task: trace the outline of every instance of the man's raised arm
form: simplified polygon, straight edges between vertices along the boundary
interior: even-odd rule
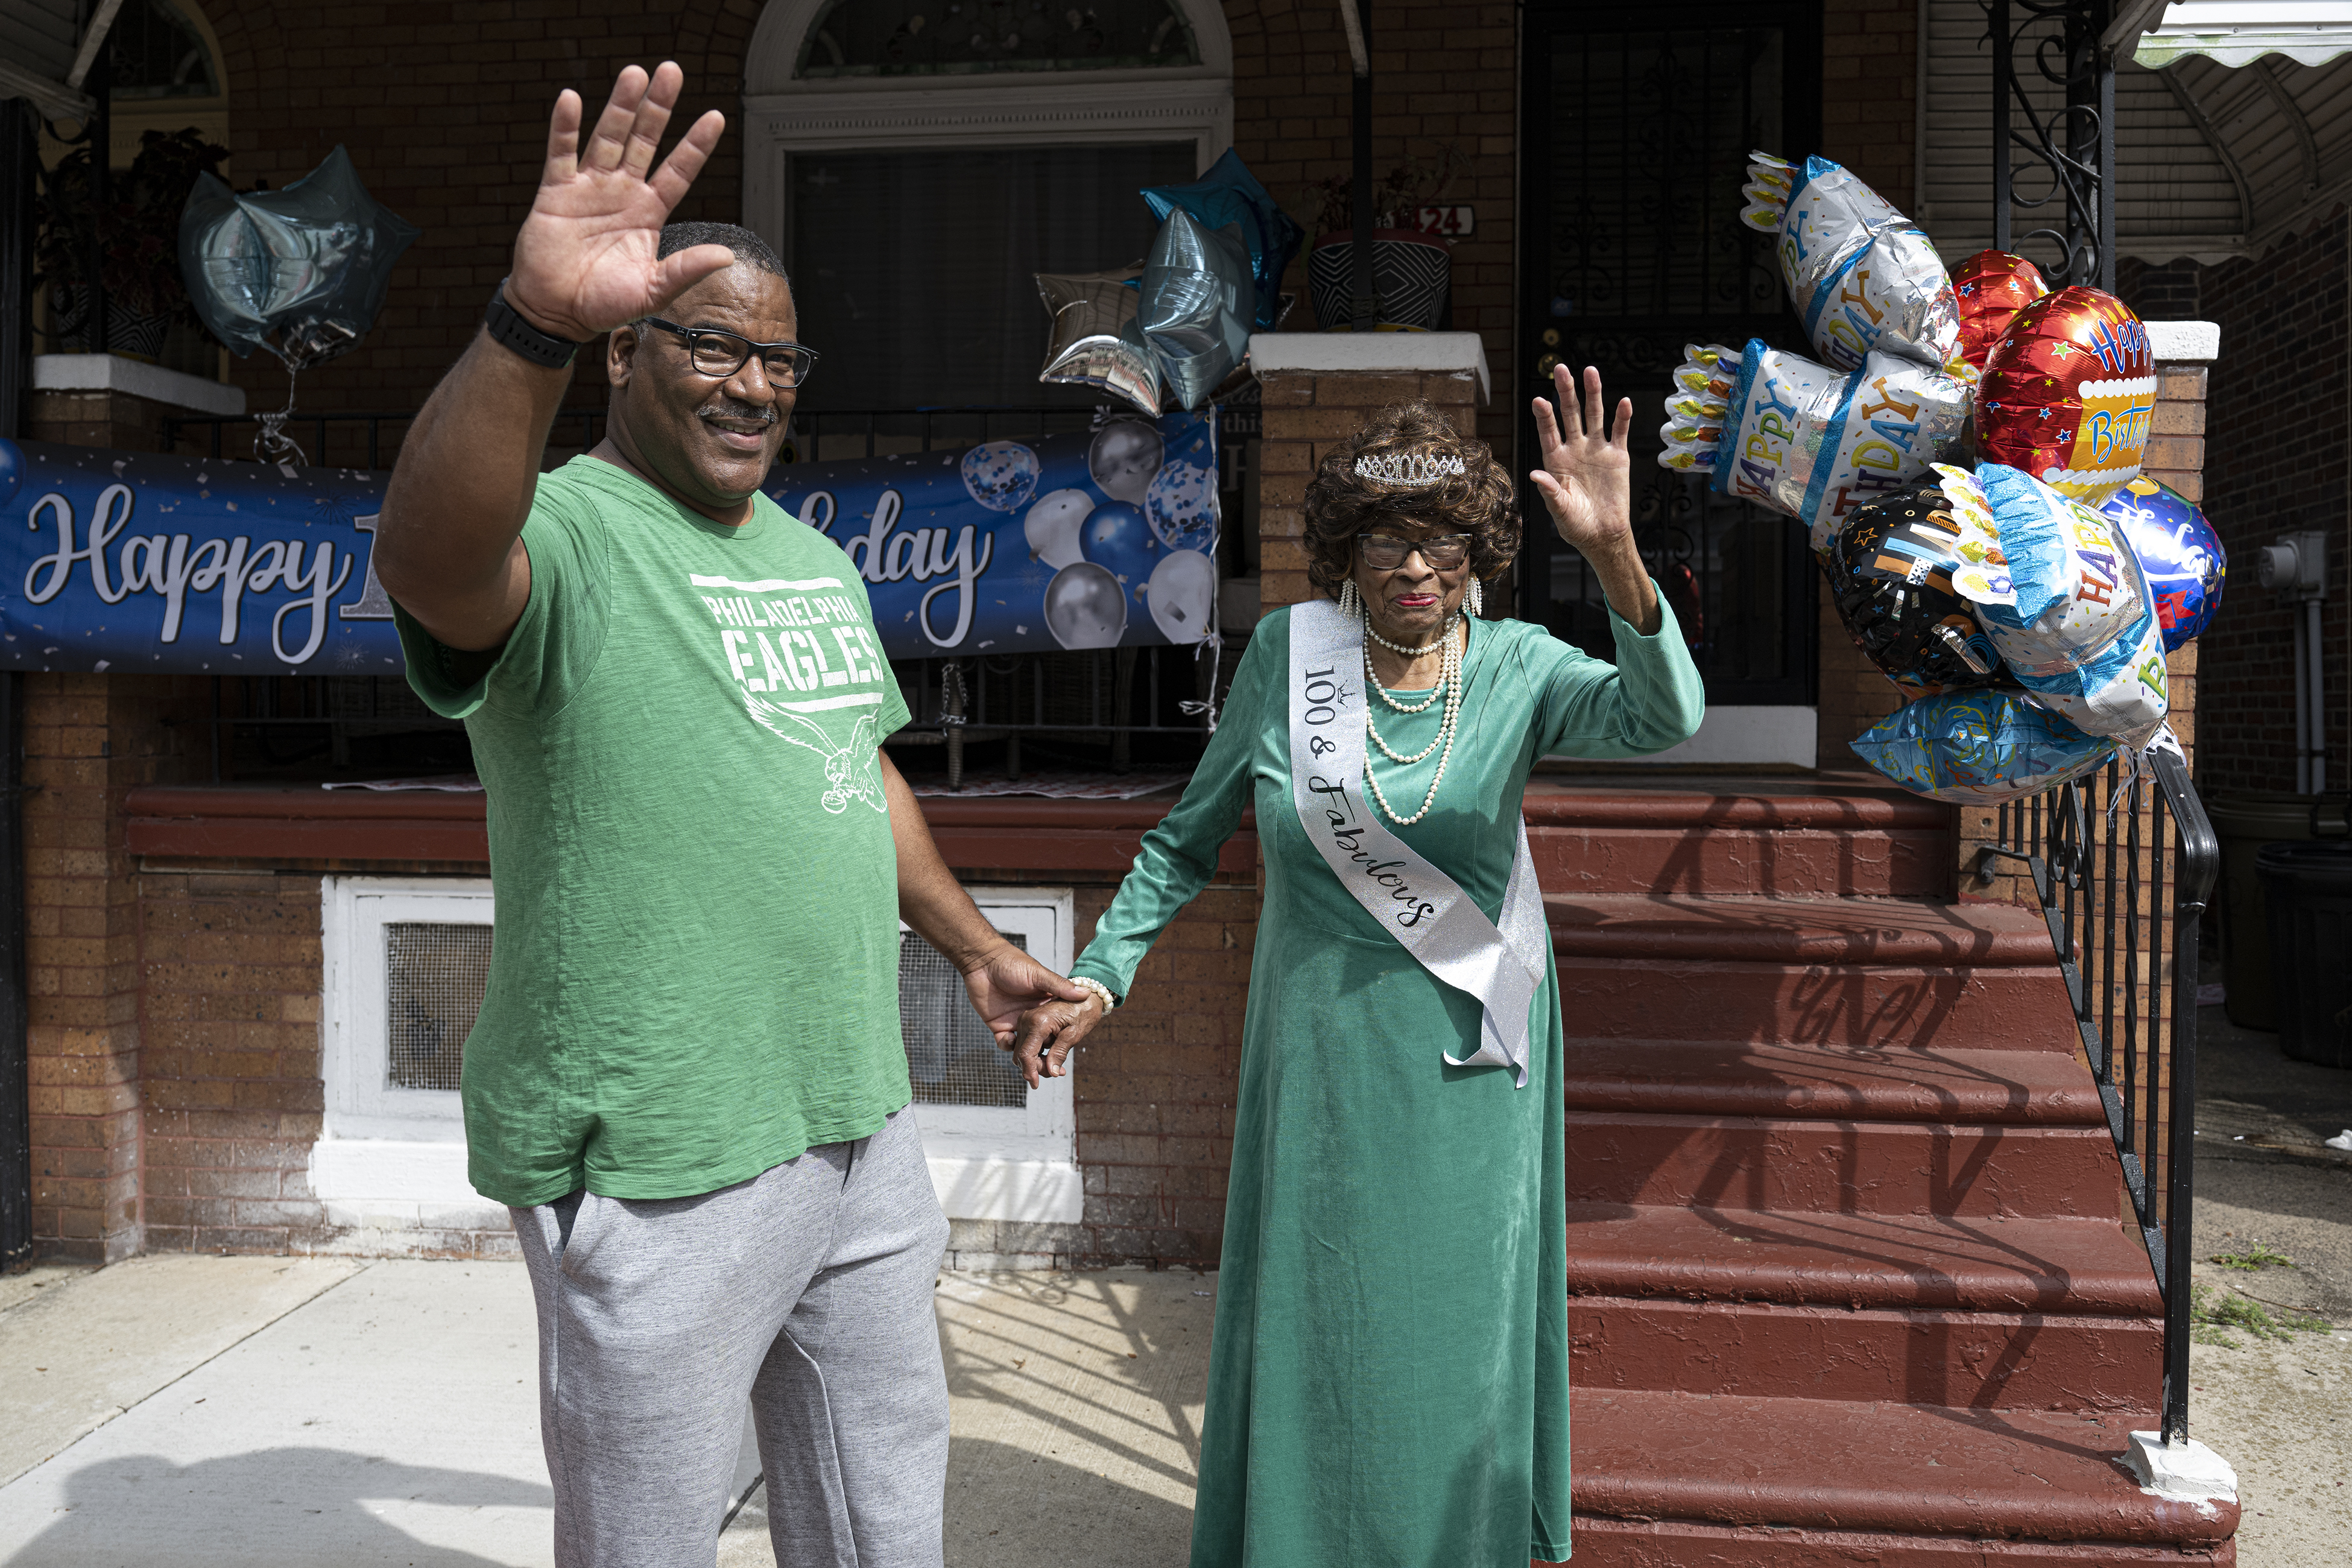
[[[530,508],[547,434],[572,379],[571,364],[545,365],[478,331],[462,357],[429,398],[407,435],[386,492],[376,536],[374,569],[386,592],[444,645],[470,651],[502,645],[529,601],[530,563],[519,538]],[[720,138],[724,121],[714,110],[699,119],[656,169],[653,159],[684,83],[678,66],[666,62],[651,77],[634,64],[624,69],[583,152],[581,98],[566,89],[553,109],[543,179],[518,237],[503,299],[528,330],[578,344],[660,310],[679,291],[733,263],[724,246],[699,246],[657,260],[659,231]]]

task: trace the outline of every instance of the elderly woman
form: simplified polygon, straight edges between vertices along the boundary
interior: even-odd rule
[[[1561,1006],[1519,804],[1533,762],[1549,754],[1626,758],[1667,749],[1696,731],[1703,710],[1700,678],[1633,543],[1628,510],[1627,400],[1608,429],[1599,372],[1588,368],[1581,394],[1563,367],[1558,405],[1535,402],[1544,468],[1531,476],[1559,532],[1605,584],[1619,663],[1612,668],[1521,621],[1479,619],[1483,586],[1510,564],[1520,539],[1510,479],[1486,450],[1423,403],[1387,409],[1327,455],[1306,495],[1304,543],[1320,597],[1266,616],[1251,637],[1220,725],[1181,800],[1150,835],[1071,975],[1097,994],[1042,1009],[1052,1045],[1024,1068],[1048,1073],[1121,996],[1153,939],[1204,883],[1245,807],[1255,805],[1266,876],[1245,1026],[1192,1555],[1192,1568],[1513,1568],[1570,1555],[1570,1471]]]

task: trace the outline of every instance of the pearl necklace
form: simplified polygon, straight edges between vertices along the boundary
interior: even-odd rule
[[[1418,658],[1438,650],[1451,637],[1461,618],[1458,614],[1448,619],[1436,638],[1418,647],[1409,647],[1391,641],[1380,634],[1370,626],[1369,616],[1365,617],[1365,630],[1368,637],[1389,650],[1411,658]]]
[[[1461,647],[1452,622],[1442,636],[1444,656],[1437,688],[1416,707],[1402,703],[1376,679],[1368,645],[1363,653],[1369,686],[1390,709],[1402,713],[1423,712],[1443,696],[1444,703],[1439,735],[1420,752],[1409,757],[1399,753],[1379,734],[1369,707],[1366,712],[1366,733],[1391,762],[1408,766],[1419,763],[1443,749],[1434,775],[1420,809],[1409,816],[1400,816],[1387,800],[1368,757],[1364,774],[1370,794],[1380,811],[1398,826],[1412,825],[1428,816],[1444,779],[1458,726],[1463,684]],[[1367,635],[1396,651],[1405,652],[1371,631],[1367,625]]]

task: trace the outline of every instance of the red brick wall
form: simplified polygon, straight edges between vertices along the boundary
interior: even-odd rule
[[[281,0],[202,0],[225,55],[235,184],[282,185],[311,170],[340,142],[376,200],[425,231],[401,261],[378,321],[359,349],[300,377],[303,408],[400,410],[415,408],[469,339],[488,293],[502,275],[542,164],[548,112],[562,88],[581,90],[592,117],[622,65],[677,59],[688,80],[677,127],[714,107],[730,115],[730,131],[677,212],[679,219],[730,220],[740,216],[741,58],[761,9],[758,0],[513,0],[507,4],[288,4]],[[233,366],[256,407],[278,407],[287,390],[284,368],[264,353]],[[602,405],[604,394],[599,361],[583,355],[569,402]]]
[[[205,711],[201,679],[120,675],[31,673],[25,676],[24,760],[28,1047],[36,1247],[49,1257],[110,1262],[141,1248],[139,1085],[142,1068],[136,909],[122,828],[124,796],[138,784],[186,779],[205,750],[205,732],[185,721]]]
[[[1496,387],[1513,386],[1517,206],[1517,30],[1514,5],[1493,2],[1432,5],[1384,0],[1372,12],[1372,155],[1376,179],[1413,156],[1427,160],[1444,142],[1457,146],[1471,161],[1470,170],[1444,197],[1475,207],[1475,233],[1454,244],[1451,284],[1454,329],[1481,332]],[[1235,148],[1271,193],[1298,212],[1309,185],[1352,171],[1352,70],[1337,5],[1297,0],[1225,0],[1234,47]],[[1507,455],[1514,439],[1514,405],[1507,395],[1479,412],[1477,432]],[[1316,330],[1302,253],[1287,281],[1301,298],[1285,330]]]
[[[1214,1266],[1219,1258],[1247,987],[1259,903],[1255,881],[1227,880],[1206,889],[1169,927],[1139,968],[1129,997],[1090,1041],[1074,1078],[1079,1163],[1086,1188],[1079,1260],[1104,1264],[1141,1260]],[[1116,887],[1108,883],[1077,889],[1077,947],[1082,951]]]
[[[2165,304],[2220,324],[2221,357],[2212,368],[2203,506],[2229,553],[2231,572],[2221,610],[2200,641],[2210,711],[2198,777],[2206,793],[2294,788],[2294,619],[2301,612],[2259,586],[2253,572],[2259,547],[2291,531],[2317,528],[2329,532],[2328,590],[2323,614],[2329,781],[2335,788],[2352,781],[2352,737],[2347,737],[2347,637],[2352,636],[2352,536],[2347,532],[2348,399],[2352,399],[2352,326],[2347,326],[2347,213],[2342,206],[2257,258],[2209,265],[2118,269],[2126,299]]]

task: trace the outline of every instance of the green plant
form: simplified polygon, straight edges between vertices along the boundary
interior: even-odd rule
[[[2242,1251],[2234,1253],[2226,1252],[2214,1255],[2208,1261],[2239,1271],[2256,1271],[2267,1267],[2295,1268],[2293,1258],[2270,1248],[2266,1243],[2257,1241],[2250,1244]]]
[[[1379,226],[1389,226],[1416,207],[1433,203],[1443,196],[1454,180],[1469,172],[1472,161],[1458,144],[1442,142],[1429,158],[1410,157],[1374,183],[1372,195]],[[1353,226],[1353,174],[1336,174],[1308,187],[1304,205],[1311,205],[1315,214],[1308,234],[1320,236],[1349,231]]]
[[[36,205],[35,282],[79,289],[93,247],[100,255],[101,282],[111,310],[118,307],[131,314],[193,322],[197,320],[183,282],[176,255],[180,214],[200,173],[215,173],[229,153],[191,127],[173,133],[144,132],[140,151],[129,168],[114,175],[102,210],[93,202],[91,153],[86,144],[65,155],[45,179]]]
[[[2226,1331],[2231,1329],[2242,1330],[2259,1340],[2289,1340],[2296,1332],[2328,1332],[2332,1327],[2325,1319],[2282,1308],[2283,1317],[2274,1320],[2261,1303],[2223,1291],[2217,1300],[2210,1287],[2197,1284],[2191,1288],[2190,1319],[2194,1342],[2234,1350],[2242,1346]]]

